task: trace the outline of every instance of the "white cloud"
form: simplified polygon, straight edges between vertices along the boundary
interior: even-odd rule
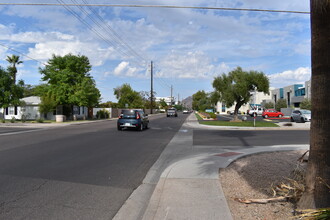
[[[272,74],[267,76],[269,77],[271,86],[276,87],[281,87],[293,84],[299,83],[303,83],[311,79],[311,69],[308,67],[301,67],[294,70],[287,70],[280,73]]]
[[[228,72],[229,68],[225,63],[221,63],[217,65],[212,63],[208,56],[204,52],[200,51],[196,51],[192,52],[182,53],[179,51],[172,51],[169,55],[163,58],[159,65],[160,69],[161,70],[156,73],[156,77],[171,78],[197,79],[200,78],[211,78],[219,73]]]
[[[114,69],[113,74],[116,76],[123,76],[134,77],[132,76],[139,77],[143,77],[143,75],[141,73],[141,69],[139,69],[135,67],[131,67],[129,62],[123,61]]]
[[[51,41],[40,43],[35,44],[35,45],[32,49],[30,46],[28,56],[32,57],[35,59],[45,61],[52,57],[53,54],[57,55],[62,56],[66,55],[70,53],[77,55],[84,55],[88,57],[90,61],[93,66],[98,66],[103,65],[106,60],[115,59],[115,54],[113,48],[101,48],[97,43],[81,42],[77,40],[75,41]]]

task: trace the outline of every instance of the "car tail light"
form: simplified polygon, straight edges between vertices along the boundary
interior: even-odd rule
[[[138,112],[136,115],[136,119],[140,119],[140,116]]]

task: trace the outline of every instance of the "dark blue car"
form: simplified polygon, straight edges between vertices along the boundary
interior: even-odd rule
[[[148,115],[143,112],[143,110],[137,109],[124,109],[126,110],[122,110],[120,115],[117,121],[117,126],[118,130],[122,130],[124,128],[133,128],[137,130],[142,131],[143,129],[147,129],[148,127],[149,122]]]

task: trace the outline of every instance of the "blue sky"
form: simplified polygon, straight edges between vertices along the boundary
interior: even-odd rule
[[[212,82],[214,77],[240,66],[245,70],[255,70],[264,72],[269,78],[272,87],[281,87],[309,80],[311,75],[310,34],[310,16],[306,14],[236,11],[162,8],[96,7],[70,7],[71,12],[62,6],[0,6],[0,66],[7,67],[6,56],[13,54],[19,55],[24,62],[18,68],[18,79],[22,79],[28,84],[36,85],[41,83],[41,76],[38,70],[54,54],[63,56],[68,53],[85,55],[89,58],[93,67],[91,73],[102,95],[102,101],[117,101],[112,90],[124,83],[129,83],[135,91],[150,91],[150,60],[154,62],[154,91],[161,97],[170,96],[172,85],[174,97],[186,98],[199,90],[212,91]],[[137,0],[133,1],[69,0],[27,0],[23,3],[60,3],[73,4],[77,3],[104,4],[165,5],[265,9],[273,10],[309,11],[309,0],[276,1],[270,0],[234,0],[230,1],[220,0],[166,0],[157,1]],[[16,0],[0,0],[0,3],[21,3]]]

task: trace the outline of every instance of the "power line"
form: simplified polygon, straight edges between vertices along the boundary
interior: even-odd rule
[[[44,63],[29,56],[19,51],[12,48],[1,43],[0,42],[0,46],[4,47],[21,55],[37,62],[45,66],[48,65]]]
[[[96,12],[95,11],[92,7],[88,6],[88,7],[92,13],[98,17],[105,25],[110,31],[122,44],[126,45],[127,48],[134,54],[138,57],[139,57],[143,60],[146,61],[149,59],[146,59],[139,54],[125,41],[122,38],[107,22],[104,22],[104,19]],[[84,3],[87,4],[88,4],[87,1],[83,0]]]
[[[284,13],[289,13],[306,14],[310,14],[310,12],[303,11],[281,10],[256,9],[244,8],[239,8],[213,7],[191,6],[185,6],[163,5],[134,5],[108,4],[65,4],[68,6],[84,6],[105,7],[120,7],[141,8],[163,8],[184,9],[189,9],[210,10],[217,10],[238,11],[242,11],[261,12],[265,12]],[[59,6],[62,4],[48,3],[0,3],[0,5],[11,5],[30,6]]]
[[[134,56],[142,60],[141,61],[146,62],[148,61],[139,54],[129,45],[123,40],[119,34],[117,34],[115,30],[108,24],[104,21],[105,20],[89,6],[88,7],[88,8],[92,14],[96,16],[97,20],[92,16],[81,6],[77,6],[79,10],[83,12],[95,25],[107,33],[107,35],[105,35],[109,37],[115,42],[123,49],[126,51],[122,50],[127,54]],[[71,0],[72,2],[76,2],[75,0]],[[83,0],[86,4],[87,4],[87,2]]]
[[[85,25],[101,39],[106,43],[112,46],[119,52],[123,55],[127,57],[129,59],[131,56],[127,52],[122,50],[122,48],[118,47],[117,46],[115,43],[108,39],[105,35],[101,33],[90,25],[86,20],[82,18],[71,8],[67,6],[63,0],[57,0],[60,4],[62,6],[74,16],[82,23]],[[98,28],[100,26],[96,21],[90,18],[93,22]],[[83,11],[87,16],[89,16],[88,13],[89,12]],[[132,61],[133,62],[139,65],[141,63]]]

